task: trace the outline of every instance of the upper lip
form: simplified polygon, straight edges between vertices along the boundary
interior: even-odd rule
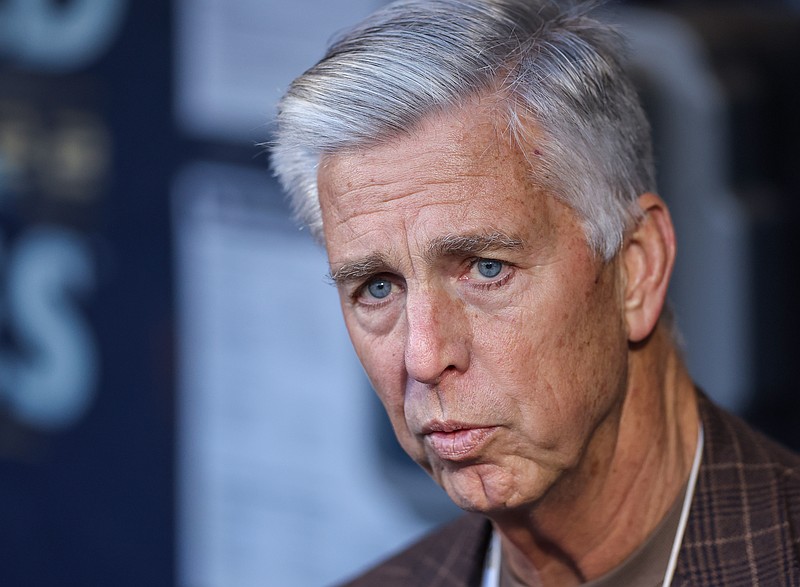
[[[422,427],[421,434],[426,435],[433,433],[451,433],[464,430],[487,428],[491,426],[467,423],[456,421],[443,421],[435,420],[427,423]]]

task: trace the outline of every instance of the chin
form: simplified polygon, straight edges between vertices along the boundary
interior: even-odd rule
[[[442,478],[438,480],[451,499],[457,506],[466,511],[487,514],[506,512],[536,501],[544,491],[530,491],[536,488],[528,484],[523,487],[518,487],[518,481],[506,471],[495,466],[483,465],[478,465],[467,468],[442,473]]]

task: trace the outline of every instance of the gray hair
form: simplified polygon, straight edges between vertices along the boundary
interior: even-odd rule
[[[279,104],[271,166],[291,199],[294,213],[320,239],[322,226],[317,187],[317,169],[322,156],[350,150],[367,148],[411,131],[427,116],[456,108],[475,96],[496,95],[510,136],[526,156],[532,180],[571,207],[583,222],[588,244],[607,261],[616,254],[626,229],[638,216],[637,196],[655,189],[650,130],[633,85],[622,68],[622,40],[610,26],[588,15],[590,5],[562,6],[551,0],[398,0],[380,10],[336,40],[322,60],[294,81]],[[530,152],[535,144],[545,144],[548,148]]]

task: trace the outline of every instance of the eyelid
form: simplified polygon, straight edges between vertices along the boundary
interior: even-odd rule
[[[504,285],[513,274],[516,267],[513,263],[500,259],[482,256],[469,259],[467,270],[460,280],[471,282],[471,285],[478,288]],[[482,276],[476,277],[472,276],[473,271],[477,271],[476,266],[481,261],[493,261],[501,264],[502,268],[500,272],[497,276],[490,278]]]
[[[513,265],[507,261],[497,258],[493,257],[481,256],[477,256],[479,257],[474,257],[467,260],[468,270],[469,271],[476,268],[479,263],[483,261],[489,261],[498,263],[502,265],[503,269],[509,268]]]
[[[395,288],[403,288],[403,284],[395,277],[390,274],[384,273],[378,273],[355,283],[349,294],[352,304],[371,309],[382,306],[390,302],[400,292],[395,292]],[[376,280],[384,280],[392,284],[392,291],[384,298],[368,298],[373,301],[365,302],[366,292],[369,285]]]

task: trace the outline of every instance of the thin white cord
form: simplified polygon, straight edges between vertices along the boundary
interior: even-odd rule
[[[704,444],[704,432],[702,424],[700,422],[696,450],[682,509],[678,528],[672,548],[671,554],[665,575],[663,585],[665,587],[670,587],[676,568],[681,545],[685,531],[692,502],[694,495],[699,469],[702,458],[702,452]]]
[[[499,533],[493,529],[491,540],[484,567],[482,587],[499,587],[501,560],[501,546]]]
[[[685,531],[697,481],[704,443],[704,431],[701,423],[699,428],[697,444],[693,463],[684,498],[678,527],[672,547],[671,553],[663,583],[663,587],[670,587],[676,568],[681,545]],[[501,560],[501,545],[499,533],[493,529],[490,545],[488,550],[484,567],[482,587],[499,587]]]

